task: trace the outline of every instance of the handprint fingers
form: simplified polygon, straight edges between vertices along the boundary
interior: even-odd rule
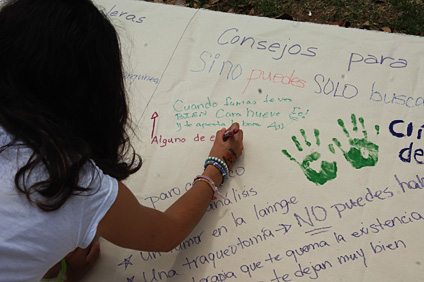
[[[317,171],[311,168],[311,163],[318,161],[321,157],[320,153],[315,151],[306,155],[301,162],[295,159],[287,150],[283,149],[282,153],[292,161],[297,163],[308,180],[318,185],[322,185],[328,181],[334,179],[337,175],[337,166],[336,162],[321,161],[320,170],[321,171]],[[301,129],[300,132],[303,138],[304,142],[307,147],[311,147],[313,145],[307,138],[305,130]],[[296,147],[299,152],[303,152],[303,148],[296,136],[292,136],[292,140]],[[318,148],[320,145],[319,130],[315,129],[314,132],[315,140],[315,144]]]

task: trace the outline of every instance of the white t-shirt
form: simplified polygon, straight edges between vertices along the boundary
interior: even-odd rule
[[[118,184],[117,180],[105,174],[92,163],[87,164],[81,172],[80,185],[84,187],[88,186],[93,189],[86,193],[71,196],[63,206],[54,212],[44,212],[34,204],[30,204],[25,195],[15,188],[14,179],[17,169],[25,163],[32,151],[28,147],[14,146],[0,153],[0,282],[30,282],[39,281],[49,268],[58,262],[66,255],[78,247],[85,248],[91,243],[95,236],[98,224],[115,201],[118,191]],[[0,126],[0,147],[9,142],[10,136]],[[40,169],[39,173],[43,173]]]

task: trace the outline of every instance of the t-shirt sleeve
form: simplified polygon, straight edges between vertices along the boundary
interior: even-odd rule
[[[118,181],[114,178],[105,174],[92,162],[90,173],[88,173],[83,177],[81,186],[86,185],[91,188],[86,195],[79,197],[83,205],[81,206],[82,210],[79,230],[78,247],[85,248],[93,241],[96,234],[98,225],[99,223],[108,211],[117,198],[118,190]]]

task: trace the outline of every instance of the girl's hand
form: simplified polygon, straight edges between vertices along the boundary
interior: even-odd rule
[[[210,152],[209,156],[218,158],[224,161],[226,161],[227,165],[231,168],[237,158],[241,156],[243,149],[243,131],[239,129],[239,123],[234,123],[231,127],[227,129],[223,128],[216,133],[216,138],[213,146]],[[240,130],[226,141],[224,141],[224,132],[234,129]],[[227,163],[226,159],[229,161]]]
[[[216,138],[212,148],[209,154],[209,157],[214,157],[219,159],[223,161],[227,164],[229,169],[233,166],[237,159],[241,156],[243,149],[243,131],[239,129],[239,124],[234,122],[231,127],[227,129],[223,128],[216,133]],[[239,131],[224,142],[224,133],[228,130],[232,130],[237,128]],[[209,165],[206,169],[210,171],[209,166]],[[222,182],[222,178],[221,181],[215,184],[218,184]]]
[[[78,248],[69,254],[65,257],[67,264],[67,271],[66,275],[67,279],[64,282],[75,282],[80,281],[91,268],[96,261],[99,256],[100,250],[100,243],[96,241],[91,243],[88,247],[84,249]]]

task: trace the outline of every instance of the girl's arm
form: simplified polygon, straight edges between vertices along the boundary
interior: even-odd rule
[[[204,214],[213,196],[213,191],[206,181],[197,181],[189,190],[164,212],[147,207],[140,204],[132,192],[123,184],[119,182],[119,190],[117,198],[114,203],[99,224],[97,232],[98,235],[115,244],[122,247],[146,251],[169,251],[176,247],[188,236],[198,223]],[[223,159],[234,152],[238,158],[242,153],[243,147],[243,133],[241,130],[235,135],[225,142],[223,140],[224,129],[217,132],[214,144],[210,152],[210,156]],[[221,185],[222,179],[220,171],[212,165],[208,165],[202,174],[212,179],[217,186]],[[239,128],[238,123],[231,125],[230,129]]]

